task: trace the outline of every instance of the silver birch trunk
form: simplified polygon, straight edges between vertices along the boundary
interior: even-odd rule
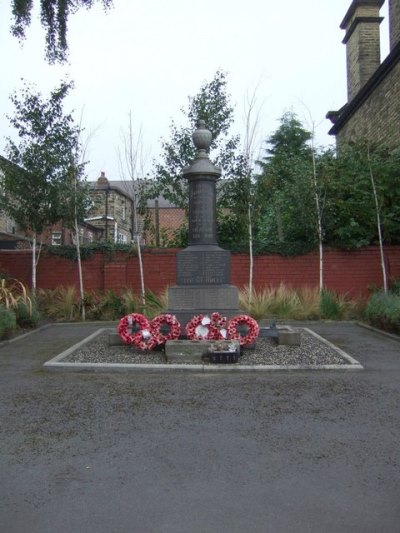
[[[79,232],[77,219],[76,216],[74,222],[76,239],[76,243],[77,261],[78,265],[79,287],[80,291],[81,313],[82,319],[84,322],[86,318],[85,307],[84,293],[83,278],[81,258],[81,252],[79,238]]]
[[[387,275],[385,262],[383,242],[381,227],[380,210],[379,203],[374,176],[372,169],[369,148],[368,149],[368,158],[369,172],[372,189],[374,198],[376,213],[376,220],[378,233],[380,252],[381,267],[382,271],[383,283],[384,292],[387,293],[388,289]]]
[[[248,227],[249,249],[249,293],[252,298],[253,292],[253,272],[254,268],[253,245],[253,238],[252,223],[251,210],[251,206],[249,203],[248,210]]]
[[[318,192],[318,185],[317,178],[315,156],[314,147],[312,143],[312,152],[313,174],[313,181],[315,200],[317,216],[317,229],[318,233],[319,255],[319,289],[321,293],[324,287],[324,265],[323,261],[324,257],[323,238],[322,223],[322,215],[320,199]]]
[[[32,244],[32,275],[31,280],[32,288],[32,292],[35,296],[36,292],[36,247],[37,237],[36,232],[33,233]]]

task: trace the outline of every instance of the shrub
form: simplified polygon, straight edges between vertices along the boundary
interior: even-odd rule
[[[344,309],[344,302],[339,299],[335,294],[328,290],[323,289],[320,294],[320,314],[321,318],[335,320],[342,318]]]
[[[73,287],[59,287],[52,290],[43,290],[38,291],[37,296],[40,308],[45,315],[58,321],[62,321],[66,320],[71,321],[78,320],[80,316],[80,299],[77,290]]]
[[[100,295],[100,300],[97,306],[97,318],[100,320],[117,320],[125,315],[124,307],[122,299],[112,290],[107,290],[101,297]]]
[[[0,281],[0,303],[7,309],[13,312],[15,318],[18,325],[22,327],[33,327],[37,325],[40,317],[35,300],[28,295],[28,291],[24,284],[17,280],[12,278],[2,278]]]
[[[16,318],[15,314],[12,310],[8,309],[2,304],[0,302],[0,339],[6,338],[16,327]]]
[[[391,281],[390,288],[390,292],[399,296],[400,296],[400,280],[394,279]]]
[[[357,318],[361,316],[365,306],[363,300],[350,300],[343,296],[338,296],[326,290],[321,293],[317,287],[312,288],[307,286],[296,289],[292,289],[283,284],[276,288],[268,287],[261,291],[252,290],[251,294],[248,288],[242,289],[239,294],[239,305],[245,312],[257,320],[263,318],[269,318],[303,320],[312,320],[322,318],[334,319],[351,318]]]
[[[16,318],[18,326],[23,327],[37,327],[41,317],[37,307],[36,301],[32,300],[32,304],[33,305],[29,306],[25,303],[27,302],[19,301],[17,307],[15,311],[16,313]]]
[[[400,296],[392,293],[386,293],[382,291],[381,292],[377,292],[372,295],[368,302],[365,314],[368,321],[374,326],[390,332],[400,333]]]

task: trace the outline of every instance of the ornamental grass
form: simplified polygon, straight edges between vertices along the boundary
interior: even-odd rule
[[[118,320],[125,315],[133,313],[145,313],[149,318],[153,318],[166,310],[163,296],[159,297],[150,291],[146,291],[144,304],[140,294],[135,292],[132,289],[128,288],[120,292],[110,290],[104,291],[96,290],[86,291],[84,295],[84,302],[87,320],[113,321]],[[58,287],[55,289],[40,289],[36,292],[40,308],[43,314],[51,319],[58,321],[77,321],[81,320],[81,302],[79,290],[72,286],[67,287]]]
[[[13,278],[0,278],[0,303],[7,312],[14,314],[14,322],[21,327],[32,327],[36,326],[40,318],[35,298],[30,295],[26,286],[18,280]]]
[[[365,301],[361,299],[353,299],[325,290],[320,292],[318,288],[305,286],[295,289],[288,287],[283,282],[277,287],[267,287],[262,290],[257,290],[250,291],[247,286],[239,292],[239,305],[244,311],[257,320],[270,318],[279,319],[307,320],[326,319],[356,319],[362,317],[365,306]]]

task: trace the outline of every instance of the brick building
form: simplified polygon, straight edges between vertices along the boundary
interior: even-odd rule
[[[353,0],[340,26],[346,32],[343,42],[346,46],[347,66],[347,85],[348,101],[340,110],[328,112],[327,117],[334,123],[329,133],[336,136],[338,145],[358,139],[364,139],[397,147],[400,142],[400,0],[389,0],[389,20],[390,52],[381,64],[380,57],[380,25],[383,19],[379,12],[386,0]]]
[[[31,232],[23,230],[16,221],[9,216],[4,211],[0,210],[0,249],[17,249],[30,248],[31,244],[32,236]],[[75,244],[75,237],[70,229],[65,226],[61,220],[53,226],[46,229],[42,234],[37,236],[38,242],[54,245]],[[80,222],[78,226],[79,239],[81,243],[91,242],[99,239],[101,235],[96,227],[87,222]],[[11,167],[18,173],[24,171],[2,156],[0,156],[0,183],[5,171]]]
[[[175,206],[161,196],[156,199],[149,199],[146,201],[145,214],[138,213],[137,230],[140,234],[144,244],[158,246],[167,244],[164,242],[171,238],[173,232],[181,226],[185,219],[185,211]],[[94,199],[100,190],[109,190],[111,206],[113,201],[117,205],[129,200],[129,206],[126,204],[131,231],[135,231],[135,225],[133,203],[139,206],[140,202],[140,193],[145,189],[147,184],[146,180],[140,180],[140,182],[108,180],[103,171],[100,177],[94,186],[92,192]],[[105,197],[98,205],[97,211],[100,216],[101,210],[104,216],[106,207]],[[118,218],[118,208],[115,213],[116,220]],[[103,186],[98,184],[105,179],[107,184],[103,181]],[[110,216],[111,212],[109,206],[108,215]],[[91,220],[90,215],[87,220]]]
[[[134,223],[134,218],[133,200],[126,190],[118,186],[118,182],[110,182],[106,177],[103,171],[96,182],[92,183],[90,193],[92,201],[92,206],[84,220],[96,227],[101,234],[101,240],[106,240],[121,243],[130,243],[132,239]]]
[[[152,245],[166,245],[165,241],[172,236],[172,232],[181,226],[185,218],[185,211],[170,204],[165,198],[161,197],[155,200],[148,200],[146,207],[146,217],[148,224],[148,229],[144,232],[144,216],[138,216],[137,224],[134,215],[134,201],[138,202],[139,186],[131,181],[109,181],[103,171],[96,182],[89,182],[92,205],[84,221],[79,223],[79,237],[81,244],[101,240],[105,240],[121,243],[130,243],[136,231],[140,233],[143,244]],[[12,249],[30,247],[30,234],[21,229],[16,222],[0,210],[0,248]],[[45,231],[37,240],[45,244],[56,245],[66,245],[75,244],[75,238],[70,230],[61,221]],[[10,162],[0,155],[0,179],[3,166],[9,166]],[[147,185],[144,179],[141,184]]]

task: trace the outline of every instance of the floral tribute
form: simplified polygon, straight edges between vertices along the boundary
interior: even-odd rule
[[[186,325],[186,331],[187,337],[191,340],[219,340],[227,338],[227,319],[219,314],[218,312],[213,312],[211,316],[199,314],[193,317]]]
[[[239,315],[228,320],[217,312],[213,312],[210,316],[200,314],[193,317],[186,325],[186,335],[191,340],[208,340],[217,341],[238,340],[241,346],[252,344],[256,339],[259,333],[259,326],[254,319],[246,315]],[[118,326],[118,334],[126,344],[133,345],[142,350],[151,350],[160,345],[164,345],[168,340],[177,339],[181,336],[181,325],[175,316],[170,314],[159,315],[150,322],[143,314],[133,313],[122,318]]]
[[[178,339],[181,334],[181,326],[179,322],[174,315],[168,314],[156,316],[150,323],[150,331],[157,345],[161,345],[165,344],[169,340]],[[169,329],[168,333],[164,334],[161,331],[162,326],[167,326]]]
[[[117,329],[119,335],[126,344],[133,345],[142,350],[152,350],[157,344],[151,332],[150,323],[144,315],[137,313],[132,313],[122,318],[119,323]],[[132,328],[138,330],[131,333]]]
[[[246,315],[238,315],[229,320],[227,329],[228,333],[228,338],[234,340],[239,340],[240,346],[248,345],[253,343],[257,337],[259,333],[259,327],[257,322],[252,318]],[[239,331],[239,326],[245,326],[247,333],[246,335],[242,335]]]
[[[122,318],[119,323],[118,328],[118,334],[126,344],[133,345],[142,350],[153,350],[156,346],[165,344],[166,340],[177,339],[181,334],[181,327],[176,317],[170,314],[160,315],[156,317],[150,322],[144,315],[137,313],[133,313]],[[161,330],[163,325],[169,327],[169,331],[165,335]],[[130,332],[133,328],[134,332]]]

